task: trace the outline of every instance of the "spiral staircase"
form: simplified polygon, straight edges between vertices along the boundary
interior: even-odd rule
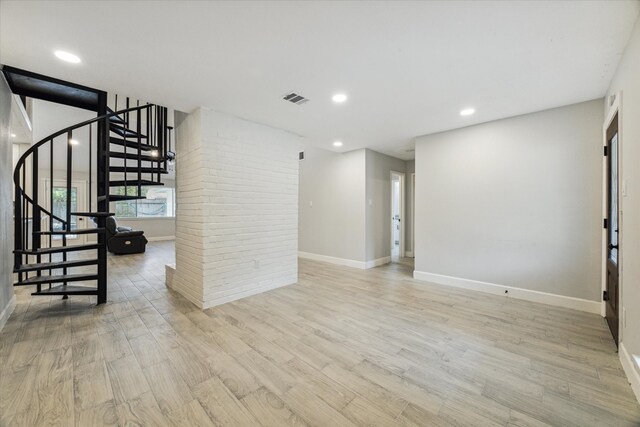
[[[60,295],[65,299],[72,295],[96,295],[98,304],[106,303],[108,282],[106,218],[115,214],[110,211],[110,203],[125,200],[144,199],[143,187],[163,185],[161,178],[167,171],[167,163],[174,155],[169,151],[170,129],[168,125],[167,108],[151,104],[131,106],[127,97],[118,110],[117,96],[113,108],[108,108],[105,92],[10,67],[4,66],[2,70],[14,94],[42,99],[96,111],[97,117],[62,129],[33,144],[18,160],[14,172],[15,197],[14,208],[14,271],[16,278],[15,286],[35,286],[34,295]],[[79,178],[87,182],[87,210],[74,210],[72,183]],[[73,244],[77,236],[93,237],[94,243]],[[77,139],[80,134],[85,145],[82,156],[86,155],[88,144],[88,156],[81,159]],[[55,190],[59,212],[54,212],[54,182],[58,183]]]

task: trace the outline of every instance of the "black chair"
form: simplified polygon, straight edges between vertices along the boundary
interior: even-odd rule
[[[115,218],[109,216],[106,220],[107,247],[110,253],[121,255],[128,254],[144,253],[146,249],[147,240],[142,230],[133,230],[129,227],[118,227]]]

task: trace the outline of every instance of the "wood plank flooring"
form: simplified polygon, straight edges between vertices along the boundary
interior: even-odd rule
[[[490,295],[437,286],[411,280],[411,262],[397,263],[365,271],[301,260],[299,283],[202,312],[164,286],[164,264],[173,260],[173,242],[150,243],[147,254],[110,258],[109,304],[95,308],[90,297],[30,297],[30,289],[17,288],[18,306],[0,335],[0,426],[74,425],[83,427],[108,425],[179,426],[309,426],[431,426],[640,426],[640,408],[621,369],[607,325],[599,316]]]

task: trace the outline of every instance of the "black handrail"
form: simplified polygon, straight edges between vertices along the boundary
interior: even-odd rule
[[[20,158],[16,164],[14,172],[14,184],[20,189],[21,195],[29,202],[35,205],[34,201],[27,195],[22,187],[20,187],[20,181],[19,170],[24,164],[27,157],[40,147],[51,140],[52,140],[63,134],[85,126],[91,124],[96,123],[101,120],[108,119],[115,116],[134,111],[142,110],[146,108],[151,108],[156,104],[147,104],[143,106],[130,108],[110,113],[67,127],[48,136],[30,147]]]
[[[107,108],[106,93],[100,93],[98,117],[75,124],[51,134],[30,147],[16,162],[13,178],[15,186],[14,265],[20,284],[34,272],[38,276],[42,276],[42,271],[48,269],[51,276],[53,266],[57,265],[53,260],[53,254],[62,253],[63,274],[58,276],[62,284],[63,299],[77,291],[67,291],[67,252],[75,248],[67,248],[67,236],[73,234],[71,217],[85,215],[97,217],[98,244],[79,247],[74,250],[97,250],[97,289],[89,292],[97,294],[97,304],[107,302],[107,265],[105,219],[109,206],[111,187],[118,186],[118,181],[110,181],[110,158],[124,158],[124,174],[125,200],[127,200],[127,159],[138,159],[137,198],[141,198],[142,174],[141,161],[149,161],[149,156],[143,156],[141,151],[156,147],[157,167],[164,160],[166,169],[166,129],[161,128],[155,129],[154,125],[166,127],[167,108],[152,104],[138,105],[130,108],[128,98],[124,109],[114,111]],[[92,144],[92,128],[97,125],[97,210],[88,214],[72,213],[73,146],[77,143],[72,139],[75,129],[89,127],[89,203],[91,212],[92,196]],[[63,218],[53,214],[54,196],[53,192],[54,144],[61,136],[66,136],[66,211]],[[49,153],[49,210],[39,205],[39,159],[39,149],[47,144]],[[62,249],[53,248],[54,220],[62,224]],[[148,134],[141,135],[142,114],[146,110]],[[49,216],[49,231],[41,232],[43,215]],[[136,130],[130,130],[129,118],[132,112],[136,118]],[[49,234],[49,248],[42,250],[42,236]],[[28,165],[32,165],[31,182],[28,187],[26,174]],[[123,153],[111,150],[111,143],[125,147]],[[137,148],[137,156],[127,156],[129,146]],[[41,294],[41,283],[38,281],[35,295]],[[110,131],[119,134],[122,138],[110,138]],[[137,141],[129,144],[127,139],[136,136]],[[48,255],[48,263],[43,264],[41,257]],[[35,261],[34,269],[23,267]],[[141,143],[143,138],[148,138],[145,144]],[[31,227],[27,220],[32,217]],[[53,282],[46,280],[50,287]]]

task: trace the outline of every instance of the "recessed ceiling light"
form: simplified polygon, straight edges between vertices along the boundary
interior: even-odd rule
[[[461,116],[467,116],[471,115],[475,113],[475,109],[473,108],[467,108],[460,111],[460,113]]]
[[[54,52],[54,53],[57,58],[66,62],[73,63],[80,63],[81,59],[77,56],[71,53],[64,51],[58,50]]]
[[[159,154],[157,150],[152,150],[150,153],[150,155],[154,157],[158,157],[158,153]]]
[[[68,142],[72,145],[79,145],[79,141],[74,139],[72,139]]]
[[[335,147],[339,147],[343,146],[343,143],[340,141],[335,141],[334,143],[333,141],[333,146]]]
[[[13,138],[17,137],[16,136],[16,134],[15,133],[11,133],[10,137],[11,136]]]
[[[346,101],[347,99],[347,95],[342,93],[338,93],[340,94],[334,94],[332,98],[333,102],[338,103],[342,103]]]

